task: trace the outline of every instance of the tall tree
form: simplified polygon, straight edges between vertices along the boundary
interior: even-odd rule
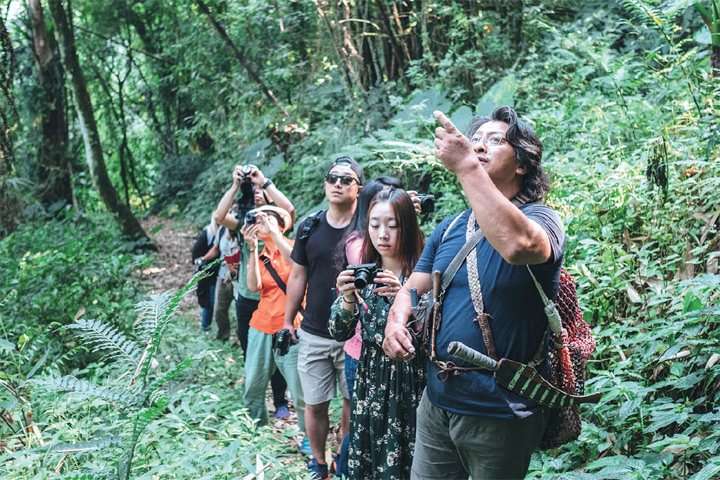
[[[15,196],[11,194],[7,180],[12,171],[14,158],[13,144],[10,134],[10,119],[17,116],[13,91],[13,79],[15,71],[14,53],[8,31],[3,19],[0,15],[0,239],[17,228],[16,218],[18,209],[13,206],[17,204]]]
[[[42,139],[39,151],[39,170],[40,184],[39,195],[45,205],[50,205],[56,202],[70,203],[72,199],[71,179],[67,151],[67,124],[65,116],[64,81],[61,62],[57,50],[52,48],[46,25],[43,9],[40,0],[29,0],[27,8],[32,31],[33,49],[35,64],[40,80],[43,98],[39,105],[38,117],[41,125]]]
[[[61,49],[64,67],[71,82],[74,101],[78,116],[78,121],[83,137],[86,153],[86,159],[93,183],[108,210],[113,214],[124,235],[134,239],[146,239],[148,248],[156,249],[129,208],[121,200],[110,180],[106,167],[92,104],[77,54],[73,35],[61,0],[49,0],[49,6],[55,23]]]

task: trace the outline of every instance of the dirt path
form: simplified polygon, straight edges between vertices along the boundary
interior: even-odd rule
[[[195,266],[191,263],[190,251],[199,232],[187,227],[180,228],[174,220],[152,216],[142,220],[142,226],[158,247],[159,251],[154,266],[142,271],[142,282],[151,285],[150,293],[155,294],[171,289],[180,289],[184,287],[195,273]],[[186,295],[179,306],[182,311],[199,310],[196,295]]]

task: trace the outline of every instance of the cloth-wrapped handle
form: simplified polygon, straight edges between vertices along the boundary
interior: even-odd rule
[[[462,360],[473,364],[485,369],[492,371],[498,371],[498,362],[485,355],[480,352],[469,347],[462,342],[454,341],[448,345],[447,353]]]

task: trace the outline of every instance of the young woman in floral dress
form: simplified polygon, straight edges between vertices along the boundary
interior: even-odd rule
[[[349,464],[349,477],[353,479],[403,479],[409,477],[414,448],[416,411],[425,383],[425,359],[421,354],[408,363],[391,360],[384,354],[382,347],[387,316],[394,298],[420,256],[424,244],[411,197],[403,189],[389,188],[378,193],[370,204],[364,235],[362,259],[364,264],[373,263],[382,269],[371,284],[361,291],[355,291],[353,270],[343,270],[335,283],[340,294],[332,307],[329,330],[336,340],[343,341],[353,336],[356,324],[360,321],[363,346],[359,362],[351,412]]]

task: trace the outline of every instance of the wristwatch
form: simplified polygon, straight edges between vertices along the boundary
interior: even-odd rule
[[[268,188],[270,185],[274,185],[273,184],[272,180],[268,179],[267,180],[264,184],[263,184],[261,188],[264,189]]]

